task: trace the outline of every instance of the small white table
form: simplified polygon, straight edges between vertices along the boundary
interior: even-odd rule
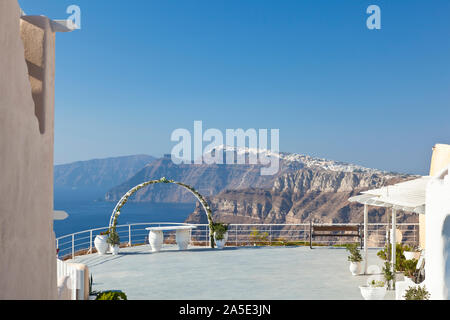
[[[181,226],[177,226],[155,227],[149,227],[144,229],[149,230],[149,242],[152,248],[152,252],[157,252],[161,250],[161,247],[163,243],[163,231],[169,231],[176,230],[176,240],[179,250],[186,250],[190,242],[191,238],[191,230],[197,227],[196,226],[185,225]]]

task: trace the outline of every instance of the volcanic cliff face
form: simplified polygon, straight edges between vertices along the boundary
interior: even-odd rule
[[[315,158],[305,155],[286,153],[275,154],[275,156],[279,162],[279,171],[273,175],[261,175],[261,168],[265,167],[259,162],[255,164],[224,164],[174,164],[169,156],[153,161],[129,179],[108,191],[105,196],[106,201],[117,201],[131,188],[143,182],[163,177],[188,184],[192,186],[205,196],[212,196],[227,190],[238,190],[250,188],[269,189],[275,187],[274,191],[293,187],[293,193],[303,190],[338,191],[346,189],[352,190],[359,184],[370,186],[376,185],[381,178],[394,177],[399,175],[337,161]],[[156,184],[140,190],[133,196],[132,201],[166,202],[195,202],[195,198],[188,191],[173,185],[160,185]],[[246,148],[237,148],[222,146],[221,153],[233,152],[237,155],[244,153],[247,161],[250,153],[258,152],[258,158],[266,151],[257,151]],[[281,180],[277,179],[288,173],[294,174]],[[293,185],[295,179],[303,181],[302,184]],[[296,174],[308,175],[301,179],[297,178]],[[358,177],[347,173],[361,173]],[[360,183],[359,179],[365,180]]]
[[[316,169],[303,169],[292,173],[286,174],[276,179],[273,186],[272,191],[281,193],[285,192],[289,192],[293,194],[293,196],[300,196],[307,192],[312,192],[316,191],[321,192],[333,192],[331,193],[351,191],[360,188],[375,188],[392,179],[390,175],[386,176],[379,173],[371,173],[349,172],[335,171]]]
[[[347,199],[361,191],[395,183],[404,180],[413,178],[413,176],[391,173],[336,161],[314,158],[305,155],[282,153],[278,155],[280,169],[275,175],[265,176],[261,175],[262,164],[174,164],[169,156],[153,161],[128,180],[108,192],[104,198],[108,201],[117,201],[132,187],[143,182],[164,177],[191,185],[209,200],[213,213],[214,219],[229,223],[303,223],[312,219],[318,222],[347,222],[362,221],[362,205],[350,204]],[[156,184],[139,190],[130,201],[169,202],[196,202],[195,197],[188,191],[173,184]],[[206,216],[199,206],[188,218],[187,222],[206,223]],[[385,221],[383,209],[372,208],[369,214],[372,222]],[[256,151],[249,149],[235,149],[231,152],[249,154]],[[399,213],[399,221],[415,218],[410,215],[405,218]],[[231,151],[226,147],[223,152]]]
[[[348,203],[348,198],[365,190],[395,183],[412,177],[400,175],[396,176],[365,172],[338,172],[327,170],[305,168],[292,173],[288,173],[278,177],[270,189],[260,189],[228,190],[208,199],[211,204],[214,220],[229,223],[303,223],[311,221],[329,223],[361,222],[363,218],[363,210],[362,205]],[[386,222],[385,209],[371,207],[369,211],[369,222]],[[207,223],[206,216],[201,207],[197,206],[194,212],[187,218],[186,222],[195,223]],[[417,215],[399,213],[398,222],[417,222]]]
[[[260,170],[263,166],[259,164],[249,165],[251,164],[174,164],[170,157],[164,157],[149,164],[128,180],[107,192],[104,198],[108,201],[117,201],[132,187],[143,182],[156,179],[163,177],[188,184],[192,186],[204,196],[210,196],[215,195],[225,190],[239,190],[257,186],[259,188],[271,188],[276,178],[287,172],[292,172],[304,166],[300,162],[280,162],[280,171],[275,175],[261,175]],[[166,185],[155,184],[139,190],[131,201],[166,202],[179,202],[192,203],[196,201],[195,197],[188,191],[175,185],[165,184]]]

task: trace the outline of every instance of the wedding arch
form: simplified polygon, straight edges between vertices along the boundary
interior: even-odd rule
[[[160,178],[162,179],[147,181],[135,186],[122,196],[122,197],[118,202],[115,207],[110,218],[109,227],[109,231],[116,226],[118,216],[120,215],[120,211],[127,201],[129,197],[142,188],[152,184],[161,183],[170,183],[178,185],[190,191],[197,199],[201,204],[206,213],[208,220],[210,234],[210,238],[211,248],[214,248],[214,237],[212,229],[213,227],[212,213],[210,208],[205,198],[192,187],[186,184],[172,180],[169,180],[164,177]]]

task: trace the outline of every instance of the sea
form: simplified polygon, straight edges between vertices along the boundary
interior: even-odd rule
[[[55,237],[57,237],[95,228],[107,227],[113,210],[116,204],[115,202],[110,202],[100,201],[99,199],[62,197],[55,195],[54,206],[54,210],[62,210],[68,213],[69,217],[64,220],[54,220],[54,227]],[[195,210],[195,203],[157,203],[135,202],[128,201],[122,209],[117,222],[118,225],[134,223],[159,222],[177,222],[181,223]]]

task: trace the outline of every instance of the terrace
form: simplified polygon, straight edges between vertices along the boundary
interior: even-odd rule
[[[227,246],[222,250],[208,248],[209,231],[207,225],[196,225],[196,229],[192,230],[191,243],[188,250],[179,251],[176,245],[173,232],[165,232],[163,249],[159,252],[152,252],[146,238],[149,233],[144,229],[150,226],[175,225],[160,223],[142,223],[138,224],[116,226],[123,243],[118,255],[98,255],[93,246],[93,239],[102,229],[89,230],[57,239],[61,257],[67,261],[86,264],[93,277],[93,290],[122,290],[131,299],[363,299],[358,286],[365,284],[371,275],[352,276],[349,270],[348,253],[342,246],[347,243],[353,243],[358,241],[351,238],[330,238],[314,240],[314,249],[309,249],[309,236],[310,224],[282,225],[258,224],[230,224]],[[383,261],[376,256],[378,249],[384,245],[387,224],[368,224],[369,264],[381,267]],[[402,243],[415,244],[418,238],[418,224],[398,224],[397,227],[403,232]],[[394,299],[394,291],[389,291],[384,299]]]
[[[186,251],[178,251],[174,245],[167,245],[163,252],[152,253],[149,245],[122,248],[118,256],[92,254],[75,257],[74,262],[84,263],[88,266],[94,280],[93,289],[98,291],[113,289],[121,290],[126,293],[129,299],[307,299],[362,299],[358,286],[366,283],[368,276],[352,276],[348,270],[347,254],[344,248],[320,247],[312,250],[308,247],[295,246],[291,247],[226,247],[221,251],[203,247],[194,247]],[[376,250],[371,249],[369,254],[374,262],[381,266],[381,260],[376,257]],[[394,293],[390,291],[386,298],[393,299]]]

